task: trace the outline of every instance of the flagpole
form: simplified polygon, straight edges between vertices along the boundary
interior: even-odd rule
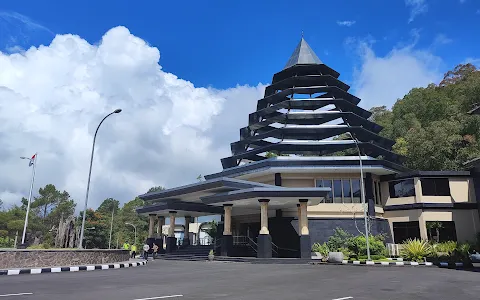
[[[37,160],[38,155],[36,152],[33,159],[33,163],[32,176],[30,189],[28,201],[26,215],[25,219],[23,232],[22,237],[22,243],[21,241],[22,247],[25,243],[26,231],[28,223],[28,219],[31,202],[32,195],[35,177],[36,162]]]

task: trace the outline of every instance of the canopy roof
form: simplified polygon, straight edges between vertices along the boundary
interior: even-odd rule
[[[308,199],[308,205],[315,205],[321,202],[331,189],[329,188],[289,188],[235,179],[229,178],[221,177],[179,187],[156,192],[148,193],[138,196],[148,204],[143,207],[137,208],[137,213],[145,215],[152,214],[163,216],[167,216],[171,211],[175,211],[177,216],[181,217],[186,216],[200,216],[212,214],[223,214],[223,205],[232,205],[239,208],[254,211],[253,209],[258,208],[260,199],[269,199],[270,203],[269,207],[272,209],[293,208],[299,203],[299,199]]]

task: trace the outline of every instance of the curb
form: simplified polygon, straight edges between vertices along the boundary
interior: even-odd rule
[[[385,262],[364,261],[363,261],[342,260],[342,264],[361,265],[383,266],[433,266],[433,263],[429,262],[411,262],[407,261]]]
[[[438,262],[440,263],[436,263],[435,265],[441,268],[446,268],[453,269],[462,268],[464,267],[464,263],[460,262],[453,263],[451,262]]]
[[[80,266],[62,267],[40,268],[13,269],[4,270],[0,270],[0,275],[9,275],[32,274],[55,273],[66,272],[89,271],[102,270],[113,269],[117,269],[147,265],[147,261],[139,261],[141,262],[123,263],[113,264]]]

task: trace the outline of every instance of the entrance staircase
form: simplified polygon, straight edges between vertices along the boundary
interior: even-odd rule
[[[156,257],[160,259],[171,260],[176,260],[199,261],[208,260],[208,255],[210,251],[214,247],[211,245],[191,245],[181,248],[171,253],[159,255]]]

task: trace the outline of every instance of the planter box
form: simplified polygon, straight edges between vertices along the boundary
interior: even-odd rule
[[[344,259],[344,256],[342,252],[329,252],[328,258],[328,262],[333,263],[342,263]]]

